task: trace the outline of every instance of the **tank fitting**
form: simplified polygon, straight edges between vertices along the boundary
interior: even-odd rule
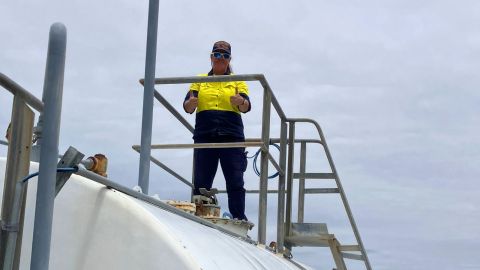
[[[92,156],[83,161],[82,162],[86,169],[100,175],[104,177],[107,177],[107,170],[108,160],[106,156],[102,154],[95,154],[92,158]]]

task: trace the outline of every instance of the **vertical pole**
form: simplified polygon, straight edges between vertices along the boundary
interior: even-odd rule
[[[0,246],[0,266],[2,270],[10,270],[19,268],[19,264],[23,229],[23,221],[25,209],[25,204],[27,184],[20,182],[22,178],[28,175],[30,162],[30,152],[32,141],[32,134],[34,118],[34,114],[21,98],[16,96],[13,103],[11,123],[12,123],[12,134],[8,149],[8,154],[5,177],[1,215]]]
[[[287,123],[283,120],[281,121],[280,140],[280,148],[279,165],[284,174],[279,176],[278,189],[278,202],[277,225],[277,252],[281,253],[283,251],[285,232],[285,189],[286,167],[286,162],[287,140]]]
[[[194,191],[195,187],[195,165],[196,153],[195,149],[192,149],[193,153],[192,166],[192,179],[191,184],[192,182],[191,197],[191,202],[193,202]]]
[[[298,222],[303,224],[304,220],[304,211],[305,189],[305,179],[306,178],[302,177],[299,180],[299,185],[298,206]],[[300,159],[300,174],[305,174],[306,168],[306,142],[302,140],[301,144]]]
[[[44,84],[44,113],[43,139],[40,155],[40,163],[37,192],[33,239],[30,270],[46,270],[49,268],[50,248],[53,214],[55,193],[56,170],[57,166],[59,137],[64,74],[66,45],[66,29],[64,25],[60,23],[56,23],[51,26],[50,31],[48,50],[46,69]]]
[[[268,88],[264,87],[263,111],[262,116],[262,140],[264,147],[261,153],[261,166],[259,196],[259,215],[258,240],[260,244],[265,244],[266,240],[266,229],[267,207],[267,200],[268,178],[268,159],[270,128],[270,120],[271,98],[271,94]]]
[[[291,220],[292,210],[292,197],[293,175],[294,171],[293,167],[294,157],[294,146],[295,126],[295,122],[290,122],[289,124],[288,151],[288,162],[287,164],[288,168],[287,185],[286,190],[287,194],[286,199],[286,206],[285,229],[285,234],[287,237],[290,233]]]
[[[158,20],[159,0],[150,0],[149,3],[148,24],[145,69],[144,87],[143,108],[142,120],[141,143],[138,185],[141,187],[144,194],[148,194],[149,184],[150,161],[151,151],[152,123],[153,119],[154,85],[155,73],[157,40]]]

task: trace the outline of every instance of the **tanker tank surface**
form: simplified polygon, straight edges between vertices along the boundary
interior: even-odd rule
[[[73,174],[56,198],[55,203],[49,269],[114,269],[118,270],[147,269],[312,269],[275,254],[259,245],[236,238],[217,230],[190,220],[118,191],[92,181],[78,175]],[[35,206],[35,195],[37,187],[37,177],[29,179],[20,267],[20,269],[30,269],[31,246]],[[2,157],[0,161],[0,194],[3,194],[6,159]],[[30,173],[38,172],[38,163],[31,162]]]

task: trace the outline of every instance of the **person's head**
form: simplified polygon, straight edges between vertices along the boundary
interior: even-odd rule
[[[231,73],[230,63],[231,59],[231,46],[228,42],[224,41],[218,41],[216,42],[215,42],[212,49],[212,53],[210,55],[212,66],[212,70],[213,74],[218,75],[222,75],[226,73]]]

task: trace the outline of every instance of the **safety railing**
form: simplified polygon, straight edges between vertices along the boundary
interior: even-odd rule
[[[258,233],[258,241],[265,245],[267,208],[267,193],[278,193],[277,232],[277,251],[283,251],[285,237],[289,232],[292,222],[293,178],[299,178],[298,217],[298,222],[303,222],[305,194],[314,193],[331,193],[335,191],[340,194],[356,239],[363,251],[363,245],[350,208],[330,153],[320,126],[315,120],[303,118],[287,118],[263,74],[251,74],[249,75],[234,75],[201,77],[197,76],[189,77],[155,78],[154,83],[160,85],[211,82],[252,81],[259,81],[263,88],[262,134],[260,139],[248,139],[244,142],[234,143],[173,144],[133,145],[133,149],[140,153],[142,148],[149,152],[153,149],[173,149],[206,148],[251,147],[261,147],[260,181],[258,190],[250,190],[246,193],[259,193]],[[314,143],[323,145],[332,173],[305,174],[306,143]],[[305,189],[305,176],[312,178],[323,178],[336,179],[337,189]],[[295,127],[296,123],[311,123],[317,131],[319,139],[307,139],[299,140],[295,139]],[[192,133],[194,129],[180,114],[158,91],[154,89],[154,97],[167,108],[169,112],[183,124]],[[272,105],[280,119],[280,138],[270,138],[270,119]],[[279,171],[278,190],[268,190],[268,161]],[[150,155],[150,160],[187,185],[192,188],[193,184]],[[300,173],[294,173],[294,146],[297,142],[301,144]],[[274,142],[279,143],[280,153],[278,163],[269,152],[269,145]],[[147,166],[140,164],[140,168],[146,168]],[[140,79],[141,84],[145,82]],[[368,264],[366,253],[365,258]]]
[[[299,178],[299,183],[298,222],[303,222],[304,216],[304,202],[305,194],[312,193],[339,193],[356,240],[362,252],[362,259],[365,263],[367,269],[371,269],[370,263],[367,255],[355,221],[341,182],[334,163],[323,132],[319,124],[314,120],[306,118],[290,118],[286,120],[290,123],[289,148],[290,146],[289,153],[293,151],[295,132],[295,123],[309,123],[313,125],[317,131],[320,138],[320,144],[323,146],[331,172],[332,173],[321,173],[310,175],[309,178],[326,179],[334,179],[337,187],[335,190],[330,188],[324,189],[305,189],[305,184],[306,174],[305,170],[306,156],[306,141],[301,142],[300,161],[300,172],[296,175],[294,174],[293,165],[293,154],[292,156],[292,160],[289,160],[288,170],[289,172],[287,183],[289,191],[287,195],[287,205],[286,224],[291,224],[292,194],[292,184],[294,178]],[[286,225],[287,230],[286,234],[288,235],[290,226]]]
[[[346,198],[320,126],[314,120],[301,118],[297,119],[287,118],[263,74],[233,75],[223,76],[155,78],[158,19],[158,0],[150,0],[149,4],[145,74],[144,80],[139,81],[144,86],[141,140],[141,144],[132,147],[140,153],[138,186],[148,195],[150,166],[151,161],[156,164],[187,185],[192,189],[194,180],[190,182],[150,155],[152,149],[171,148],[238,147],[259,146],[261,149],[260,181],[259,186],[258,240],[261,244],[265,244],[266,238],[267,194],[273,192],[268,190],[268,166],[269,160],[279,172],[278,188],[277,235],[276,251],[283,252],[285,236],[289,234],[291,223],[293,181],[294,177],[293,158],[295,141],[295,123],[305,122],[313,124],[317,129],[320,139],[320,143],[324,148],[326,155],[340,194],[357,241],[363,253],[362,258],[365,262],[367,269],[371,269],[368,259]],[[240,143],[214,144],[188,144],[166,145],[152,145],[153,105],[154,97],[193,134],[194,129],[168,101],[155,89],[155,85],[196,83],[209,82],[230,82],[232,81],[259,81],[263,88],[262,132],[260,140]],[[278,162],[269,154],[269,146],[271,141],[270,126],[271,106],[273,106],[281,121],[279,142],[280,153]],[[300,190],[299,203],[300,209],[299,216],[303,221],[304,197],[308,191],[305,186],[303,177],[300,181]],[[304,168],[305,145],[302,144],[303,153],[301,160]],[[304,172],[300,177],[306,176]],[[342,266],[340,262],[337,266]]]
[[[36,129],[41,130],[43,140],[38,137],[37,144],[41,149],[39,156],[39,169],[33,237],[31,260],[31,269],[48,269],[55,190],[55,184],[57,165],[60,119],[62,99],[66,44],[66,29],[63,24],[57,23],[51,26],[49,39],[47,60],[42,101],[38,99],[29,92],[5,75],[0,72],[0,85],[14,95],[11,119],[11,132],[9,137],[8,148],[7,160],[2,207],[0,246],[0,265],[2,270],[18,269],[21,249],[24,210],[27,188],[27,184],[20,180],[28,175],[30,164],[30,151],[32,145],[34,114],[31,107],[40,113],[39,122]]]
[[[282,121],[286,121],[286,117],[263,74],[252,74],[248,75],[239,75],[221,76],[201,77],[197,76],[187,77],[165,78],[155,78],[154,84],[181,84],[190,83],[213,82],[250,81],[259,81],[264,88],[263,97],[262,130],[260,141],[251,141],[236,143],[195,144],[169,145],[157,145],[143,144],[139,146],[133,146],[133,148],[141,153],[144,151],[150,153],[151,149],[162,148],[201,148],[218,147],[222,148],[258,146],[262,148],[261,157],[260,183],[259,194],[258,239],[259,243],[265,243],[266,231],[267,201],[268,175],[268,161],[270,160],[280,172],[281,183],[285,178],[284,169],[273,158],[269,153],[268,147],[270,142],[270,125],[271,107],[272,105]],[[168,101],[162,97],[158,91],[154,90],[154,97],[166,107],[188,130],[193,131],[192,127]],[[149,160],[144,160],[140,159],[140,169],[150,169],[145,163],[149,163],[152,158],[149,154]],[[139,186],[148,192],[148,181],[144,182],[139,180]],[[285,147],[286,141],[286,135],[280,143],[280,148]],[[284,193],[283,184],[279,184],[279,193]],[[142,138],[149,135],[143,134],[146,130],[142,129]],[[163,163],[160,167],[166,167]],[[140,83],[145,83],[141,79]],[[278,211],[283,213],[283,209]],[[143,175],[149,175],[144,172]]]
[[[8,145],[7,161],[5,175],[4,189],[3,193],[0,238],[0,260],[2,269],[18,269],[23,231],[24,208],[27,189],[27,185],[20,184],[18,180],[28,175],[30,162],[30,151],[32,143],[34,114],[28,105],[34,107],[38,110],[43,110],[43,103],[37,99],[22,87],[5,75],[0,72],[0,85],[13,94],[14,98],[12,106],[11,125],[8,131],[9,142],[3,143]]]

